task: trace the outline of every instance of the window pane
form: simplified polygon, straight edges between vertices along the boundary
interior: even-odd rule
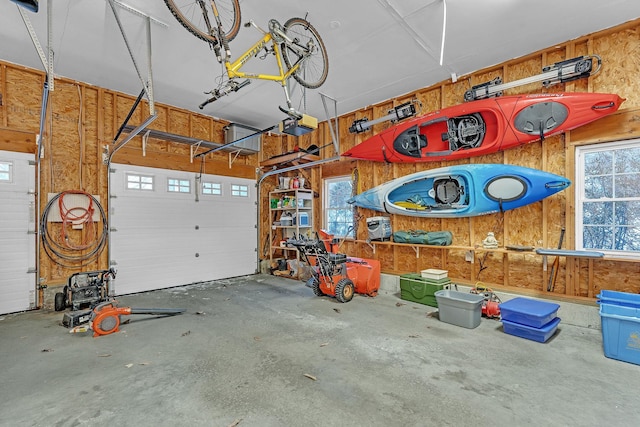
[[[585,226],[583,230],[583,245],[585,249],[592,249],[611,250],[613,247],[613,227]]]
[[[328,184],[329,189],[328,208],[338,208],[342,207],[347,206],[346,200],[352,197],[352,186],[350,181],[339,181]]]
[[[640,148],[629,148],[631,149],[619,150],[615,151],[615,165],[614,169],[616,173],[625,173],[640,172]]]
[[[585,172],[585,176],[606,174],[611,172],[613,157],[612,151],[599,151],[597,152],[589,153],[585,154],[585,166],[584,168]]]
[[[593,176],[585,178],[585,199],[592,199],[609,198],[613,197],[613,184],[612,175],[606,176]]]
[[[640,209],[640,202],[636,201],[631,201],[627,202],[614,202],[615,216],[615,225],[632,226],[640,226],[640,212],[637,210]]]
[[[583,223],[586,225],[596,225],[613,224],[613,202],[589,202],[583,204]]]
[[[628,174],[616,175],[615,178],[615,193],[614,197],[619,198],[640,197],[640,173],[626,173]]]
[[[616,227],[615,241],[615,245],[614,249],[622,251],[640,251],[640,227]]]

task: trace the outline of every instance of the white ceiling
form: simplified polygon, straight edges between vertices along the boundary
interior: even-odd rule
[[[329,76],[325,84],[317,90],[308,90],[304,102],[299,85],[294,87],[294,101],[298,109],[322,120],[327,120],[320,93],[336,100],[339,115],[449,79],[453,73],[460,76],[640,17],[640,0],[296,0],[241,0],[242,23],[251,19],[264,28],[271,17],[284,23],[289,17],[307,17],[321,34],[329,55]],[[54,53],[54,74],[137,96],[142,87],[110,6],[107,0],[53,0],[51,42]],[[221,70],[207,44],[188,33],[173,17],[162,0],[119,0],[161,22],[151,24],[151,42],[154,101],[195,111],[207,97],[203,92],[211,89]],[[260,128],[275,124],[284,118],[277,105],[286,105],[282,88],[275,82],[254,81],[250,85],[207,106],[202,112],[212,116]],[[39,69],[44,68],[15,4],[7,0],[0,0],[0,59]],[[145,79],[147,75],[145,19],[121,8],[117,8],[134,56]],[[47,1],[40,0],[39,13],[27,13],[45,53],[48,43],[47,18]],[[256,29],[241,27],[240,34],[231,44],[232,53],[239,54],[260,37]],[[445,2],[447,15],[443,65],[438,64],[440,60]],[[247,71],[265,71],[267,66],[257,61],[257,67],[248,65]]]

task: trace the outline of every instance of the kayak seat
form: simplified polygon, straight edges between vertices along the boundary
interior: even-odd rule
[[[462,194],[464,194],[464,187],[460,186],[457,180],[450,177],[436,180],[435,179],[433,189],[435,193],[435,201],[439,204],[444,204],[449,205],[458,202]]]
[[[421,158],[421,150],[427,146],[427,140],[426,136],[420,133],[417,125],[407,129],[400,134],[394,141],[394,149],[401,154],[412,157]]]
[[[456,151],[462,149],[467,149],[476,148],[481,145],[486,133],[486,126],[481,114],[477,113],[455,117],[447,120],[447,135],[446,140],[443,134],[443,142],[448,140],[450,151]]]

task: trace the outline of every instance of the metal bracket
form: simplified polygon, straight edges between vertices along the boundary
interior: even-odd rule
[[[229,168],[231,169],[233,163],[241,152],[241,150],[236,150],[238,151],[231,152],[228,154],[229,160]],[[233,154],[233,158],[232,160],[232,156]]]
[[[119,16],[116,10],[116,5],[122,6],[122,3],[120,3],[115,0],[108,0],[124,41],[135,69],[145,91],[149,105],[150,115],[155,116],[155,106],[153,90],[152,64],[151,57],[151,17],[142,13],[137,10],[130,7],[124,7],[124,9],[137,15],[141,15],[145,18],[146,30],[147,64],[147,80],[144,79],[136,61],[134,54],[125,32]]]
[[[558,62],[543,68],[543,73],[538,75],[521,79],[511,82],[503,83],[501,78],[498,77],[488,82],[473,86],[472,89],[467,90],[464,95],[464,102],[469,101],[501,96],[504,90],[536,82],[543,82],[543,86],[547,87],[554,84],[567,82],[597,74],[601,68],[601,58],[597,55],[589,55],[574,58]],[[595,71],[593,66],[594,59],[596,62]]]

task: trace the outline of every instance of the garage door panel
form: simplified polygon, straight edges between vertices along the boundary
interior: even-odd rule
[[[35,276],[31,271],[36,267],[35,256],[35,199],[33,194],[35,187],[35,170],[33,154],[0,151],[0,161],[10,163],[10,181],[0,181],[0,314],[27,310],[35,307]]]
[[[256,273],[256,218],[255,181],[251,180],[208,175],[203,175],[202,182],[216,182],[222,185],[223,195],[199,195],[199,202],[195,195],[195,174],[191,173],[114,164],[116,172],[111,174],[112,201],[110,210],[112,227],[116,230],[111,233],[111,259],[118,271],[115,287],[117,294],[129,293]],[[126,173],[154,176],[154,191],[134,191],[125,189]],[[191,182],[190,193],[168,193],[166,184],[169,177]],[[231,197],[230,187],[232,183],[246,186],[251,197]]]

